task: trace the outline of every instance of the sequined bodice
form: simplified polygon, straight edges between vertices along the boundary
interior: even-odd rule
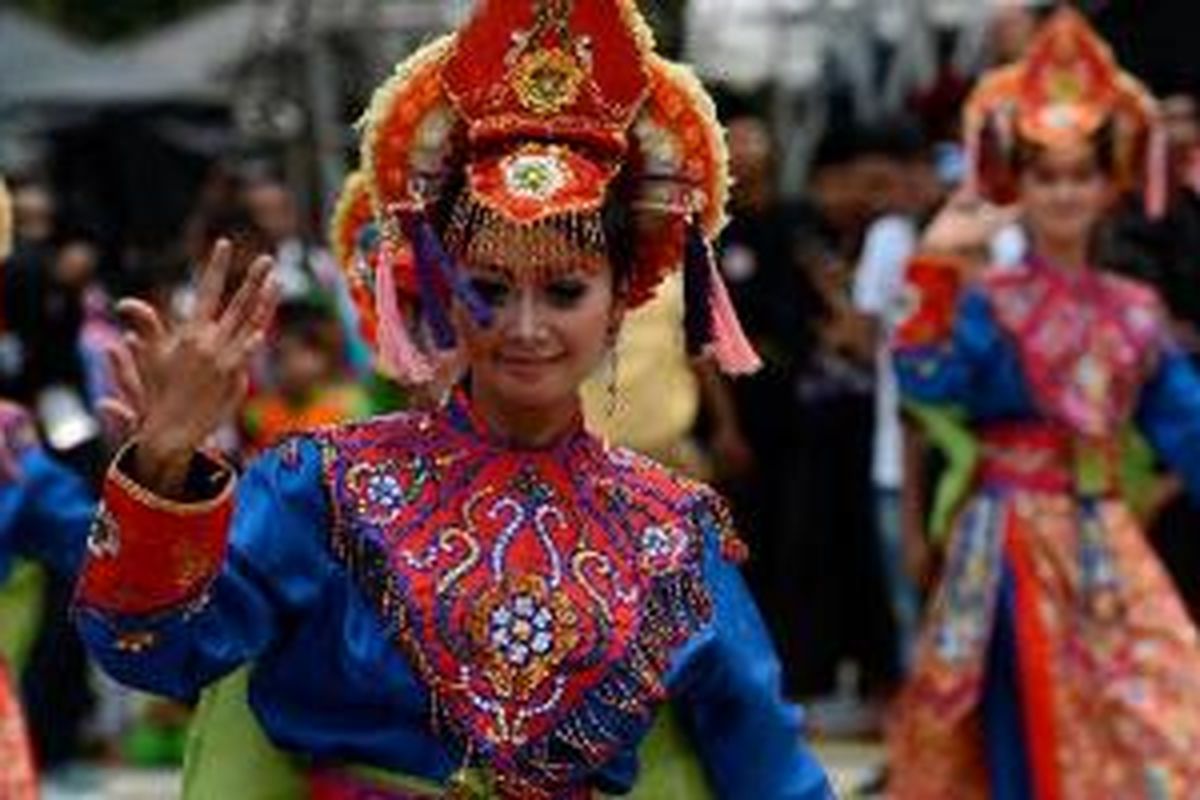
[[[460,397],[444,412],[395,417],[329,433],[322,440],[327,485],[336,513],[335,549],[394,629],[401,648],[431,690],[441,722],[465,741],[466,750],[492,769],[505,797],[572,796],[569,787],[630,742],[664,694],[663,677],[671,652],[701,628],[711,612],[702,572],[703,524],[719,525],[720,508],[712,494],[630,453],[608,448],[578,427],[544,450],[516,450],[494,442]]]
[[[1086,437],[1106,438],[1118,433],[1131,417],[1141,388],[1161,351],[1161,310],[1152,292],[1132,282],[1091,269],[1073,275],[1042,264],[1009,273],[999,272],[989,277],[984,288],[999,325],[1015,340],[1030,390],[1042,413],[1073,431]]]

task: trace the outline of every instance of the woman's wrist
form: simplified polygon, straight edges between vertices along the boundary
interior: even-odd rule
[[[156,434],[150,431],[146,431],[135,440],[133,456],[134,479],[144,487],[167,499],[181,499],[185,493],[187,478],[193,459],[198,448],[191,440],[177,434]]]

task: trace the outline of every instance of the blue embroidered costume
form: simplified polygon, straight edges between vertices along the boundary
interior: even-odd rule
[[[568,798],[627,791],[637,777],[637,746],[661,703],[669,702],[681,717],[720,797],[821,798],[829,794],[822,772],[799,745],[799,716],[778,695],[778,665],[752,601],[729,557],[739,551],[721,501],[705,488],[680,480],[630,452],[609,449],[578,428],[546,451],[518,451],[494,442],[460,397],[444,412],[389,418],[292,441],[253,466],[234,492],[227,476],[206,505],[170,507],[138,491],[118,469],[105,488],[109,543],[90,559],[82,586],[81,629],[97,657],[119,680],[184,699],[244,662],[254,661],[250,701],[274,741],[319,763],[361,762],[444,784],[463,764],[489,764],[500,796]],[[191,534],[221,545],[190,550],[216,556],[209,564],[181,557],[174,576],[139,545],[190,514]],[[120,601],[120,584],[171,586],[152,608]]]

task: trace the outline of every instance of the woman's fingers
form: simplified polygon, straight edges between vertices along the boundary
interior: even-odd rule
[[[231,351],[237,354],[240,363],[245,363],[264,342],[269,331],[280,296],[279,289],[273,278],[269,278],[261,289],[249,317],[231,339]]]
[[[238,346],[238,351],[241,363],[247,362],[264,345],[266,338],[266,334],[262,331],[255,331],[243,339]]]
[[[251,317],[238,333],[231,346],[241,365],[247,363],[264,344],[279,300],[279,289],[271,279],[263,289],[262,295]]]
[[[255,312],[264,300],[264,291],[273,266],[272,260],[268,257],[260,257],[251,266],[244,280],[235,295],[221,315],[219,323],[221,337],[225,339],[235,339],[240,338],[244,330],[251,327],[250,323],[255,317]]]
[[[119,396],[122,401],[139,413],[144,410],[145,396],[145,389],[140,376],[129,343],[124,343],[109,345],[106,349]]]
[[[135,433],[141,420],[142,415],[120,399],[109,397],[105,397],[99,401],[97,408],[108,429],[111,439],[119,443],[123,443]]]
[[[266,333],[269,329],[273,322],[275,313],[281,300],[281,291],[279,285],[272,275],[264,285],[247,326],[250,331]]]
[[[141,300],[128,298],[119,302],[116,307],[117,313],[125,323],[145,341],[152,344],[160,342],[166,336],[167,331],[157,311],[151,305]]]
[[[214,320],[220,309],[221,301],[232,259],[232,243],[226,239],[220,239],[215,245],[207,262],[202,269],[198,282],[195,312],[195,318],[199,320]]]

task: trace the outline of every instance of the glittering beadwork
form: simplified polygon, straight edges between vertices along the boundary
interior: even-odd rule
[[[519,101],[524,108],[537,114],[552,115],[573,104],[576,100],[587,74],[574,57],[560,49],[554,48],[530,53],[521,58],[511,78],[514,90]]]
[[[493,774],[503,798],[586,797],[588,775],[643,732],[654,706],[664,698],[663,674],[674,649],[704,626],[712,611],[702,574],[703,530],[718,531],[727,514],[709,491],[675,478],[638,456],[608,448],[579,428],[546,450],[521,451],[497,446],[460,397],[441,413],[394,417],[322,435],[327,486],[335,509],[334,549],[398,634],[401,647],[433,692],[440,719]]]
[[[118,525],[102,501],[98,507],[90,528],[87,543],[87,548],[90,555],[95,558],[112,558],[118,556],[120,552],[120,534]]]

